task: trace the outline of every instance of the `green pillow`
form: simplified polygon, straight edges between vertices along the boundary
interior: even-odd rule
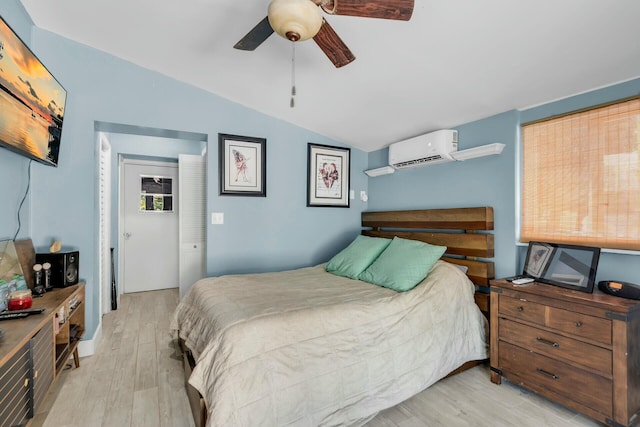
[[[446,247],[431,245],[426,243],[395,237],[385,250],[358,278],[369,283],[393,289],[399,292],[410,290],[423,280],[436,262],[446,251]]]
[[[391,239],[371,237],[359,235],[352,243],[332,258],[325,267],[326,271],[336,275],[356,279],[369,266],[373,263],[376,259],[387,247],[391,243]]]

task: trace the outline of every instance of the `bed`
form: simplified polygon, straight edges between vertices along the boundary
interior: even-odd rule
[[[396,239],[426,242],[448,248],[442,259],[435,261],[426,278],[410,290],[403,292],[327,272],[325,264],[282,272],[223,276],[199,280],[178,305],[171,323],[171,330],[178,335],[185,350],[185,372],[196,425],[219,426],[304,426],[363,425],[379,411],[398,404],[444,377],[487,358],[487,324],[479,305],[486,311],[486,298],[475,290],[486,285],[493,274],[493,235],[485,231],[493,229],[493,210],[487,207],[381,212],[362,213],[363,236],[379,239]]]

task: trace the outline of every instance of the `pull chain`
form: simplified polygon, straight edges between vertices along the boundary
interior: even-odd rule
[[[295,100],[294,99],[296,94],[295,79],[295,42],[292,42],[292,59],[291,80],[291,93],[290,108],[294,108],[295,104]]]

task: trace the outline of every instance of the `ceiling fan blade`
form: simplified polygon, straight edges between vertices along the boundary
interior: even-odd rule
[[[274,31],[271,26],[269,22],[268,17],[266,17],[261,21],[248,33],[238,42],[234,46],[235,49],[246,50],[250,51],[254,50],[268,38]]]
[[[414,0],[322,0],[321,5],[322,9],[329,14],[353,16],[375,18],[401,20],[407,21],[411,18],[414,7]]]
[[[337,69],[348,64],[355,60],[355,56],[353,54],[325,19],[323,17],[323,22],[319,31],[313,39],[335,66]]]

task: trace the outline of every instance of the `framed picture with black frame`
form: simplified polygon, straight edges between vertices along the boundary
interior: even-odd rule
[[[225,134],[220,133],[219,138],[219,195],[266,197],[266,139],[253,137]]]
[[[350,200],[349,198],[350,176],[350,149],[312,143],[308,143],[308,154],[307,207],[339,207],[348,208]]]
[[[524,273],[534,277],[535,281],[562,287],[589,293],[593,292],[600,253],[600,248],[595,247],[530,241],[525,262]]]

